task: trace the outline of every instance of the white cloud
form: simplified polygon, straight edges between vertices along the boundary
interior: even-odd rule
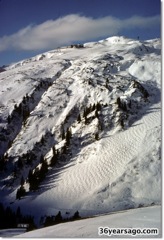
[[[113,35],[117,33],[122,30],[140,28],[151,28],[160,24],[160,16],[148,17],[133,16],[133,17],[123,20],[109,16],[101,18],[95,19],[83,16],[76,14],[72,14],[55,20],[49,20],[41,24],[37,25],[30,25],[9,36],[5,36],[0,38],[0,51],[4,51],[9,49],[26,50],[39,50],[49,48],[53,48],[67,44],[69,44],[73,41],[86,41],[95,38]]]

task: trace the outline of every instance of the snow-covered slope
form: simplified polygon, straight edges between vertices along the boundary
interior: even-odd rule
[[[160,164],[161,126],[160,91],[161,72],[160,40],[156,39],[142,42],[124,37],[112,37],[101,41],[60,48],[11,65],[4,72],[0,73],[0,138],[1,172],[0,179],[1,199],[6,205],[12,202],[13,209],[20,205],[23,213],[30,213],[39,218],[45,214],[52,215],[61,210],[63,217],[67,211],[71,214],[78,210],[81,216],[88,216],[95,214],[157,204],[161,203],[161,168]],[[32,171],[37,179],[41,175],[37,174],[45,161],[48,165],[48,171],[41,180],[36,190],[30,189],[29,178],[29,171]],[[21,184],[27,192],[20,200],[15,197],[20,184],[22,176],[26,180]],[[53,153],[58,154],[56,162],[52,163]]]
[[[161,216],[161,207],[148,207],[144,208],[129,210],[124,212],[120,212],[115,214],[107,215],[91,218],[86,219],[73,222],[61,224],[54,226],[48,227],[41,229],[18,235],[15,237],[22,238],[27,238],[25,237],[31,238],[38,237],[51,238],[49,237],[57,238],[61,237],[68,238],[87,238],[92,237],[96,238],[101,237],[99,238],[106,237],[113,237],[117,238],[122,237],[126,238],[130,237],[134,237],[145,238],[143,237],[149,238],[162,237],[161,220],[160,222]],[[121,231],[121,229],[126,229],[126,232],[123,231],[124,234],[112,234],[108,231],[108,227],[112,231],[113,229]],[[146,229],[148,230],[147,235],[140,232]],[[158,232],[157,234],[153,234],[152,230],[157,230]],[[103,230],[105,234],[100,234]]]

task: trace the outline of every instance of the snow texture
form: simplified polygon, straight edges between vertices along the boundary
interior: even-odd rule
[[[157,205],[161,204],[161,158],[160,154],[161,138],[161,60],[160,39],[155,39],[142,42],[137,40],[114,36],[100,41],[60,48],[8,66],[5,71],[0,73],[0,156],[6,156],[6,169],[0,172],[0,188],[1,200],[6,205],[10,204],[15,209],[20,205],[22,212],[34,215],[38,221],[41,216],[55,214],[60,210],[64,218],[66,211],[73,214],[77,209],[83,217],[144,206]],[[63,127],[65,132],[69,127],[73,133],[67,154],[63,154],[57,164],[53,167],[49,166],[49,170],[45,179],[40,183],[38,191],[29,191],[28,174],[30,168],[35,169],[40,163],[41,153],[49,164],[53,154],[52,149],[54,145],[60,152],[66,141],[62,139],[61,134]],[[35,152],[35,161],[30,165],[25,163],[22,169],[17,169],[15,176],[13,173],[19,158],[31,151]],[[20,102],[29,113],[25,120],[14,113],[13,120],[8,118],[14,111],[15,105],[19,106]],[[16,197],[16,192],[19,187],[22,174],[26,180],[24,185],[27,194],[19,200]],[[87,116],[88,123],[86,124],[83,115],[85,108],[98,103],[102,105],[96,116],[96,110],[91,111]],[[76,121],[79,114],[81,115],[81,122]],[[45,142],[41,145],[42,136],[44,136]],[[99,139],[94,139],[97,132]],[[103,224],[108,216],[104,216]],[[114,218],[115,214],[109,217]],[[57,232],[57,236],[61,235]]]

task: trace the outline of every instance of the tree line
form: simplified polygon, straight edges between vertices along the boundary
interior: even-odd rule
[[[54,225],[61,223],[72,221],[80,220],[81,218],[79,212],[80,211],[76,211],[72,217],[67,218],[63,218],[60,211],[59,211],[56,216],[46,216],[44,221],[43,222],[43,227],[46,227]]]
[[[28,226],[27,231],[34,230],[32,229],[36,229],[36,225],[34,221],[34,217],[30,215],[23,215],[19,206],[16,211],[14,211],[8,206],[5,208],[1,202],[0,204],[0,229],[16,228],[19,223],[28,224]]]

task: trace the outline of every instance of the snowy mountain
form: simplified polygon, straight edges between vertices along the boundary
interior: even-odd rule
[[[154,205],[160,205],[161,201],[161,107],[161,44],[159,38],[142,42],[137,40],[115,36],[96,42],[66,46],[8,66],[0,74],[0,180],[0,189],[1,201],[6,206],[10,205],[15,210],[19,205],[24,214],[32,214],[38,222],[41,216],[54,215],[60,210],[63,217],[70,217],[77,209],[82,217],[128,209]]]

